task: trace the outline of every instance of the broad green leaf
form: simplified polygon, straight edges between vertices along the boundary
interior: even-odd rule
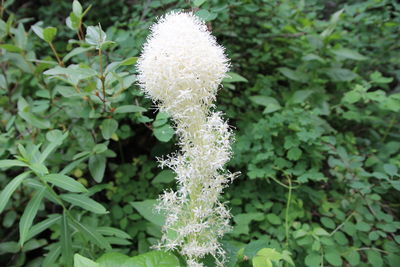
[[[378,267],[382,267],[383,265],[383,260],[381,256],[380,252],[371,249],[366,251],[368,262],[371,266]]]
[[[398,169],[395,165],[391,164],[384,164],[383,166],[384,170],[388,175],[393,176],[397,175]]]
[[[104,267],[98,263],[95,262],[89,259],[78,254],[75,254],[74,257],[74,267]]]
[[[100,26],[88,26],[86,30],[86,34],[85,39],[88,44],[93,45],[97,48],[95,49],[100,49],[102,45],[106,42],[106,33],[102,30]]]
[[[153,179],[152,184],[163,183],[169,183],[173,181],[176,175],[172,170],[163,170]]]
[[[37,191],[33,197],[29,202],[25,208],[20,220],[19,227],[20,237],[19,244],[22,246],[27,239],[28,233],[32,225],[34,219],[40,206],[42,200],[46,190],[46,188],[44,188],[39,191]]]
[[[160,251],[151,251],[131,258],[127,260],[123,263],[127,266],[138,267],[175,267],[180,266],[180,264],[178,258],[174,255],[172,253]]]
[[[83,8],[82,7],[79,1],[75,0],[74,0],[72,6],[73,13],[78,17],[81,17],[82,15]]]
[[[74,205],[92,212],[98,214],[104,214],[108,213],[104,207],[98,202],[84,195],[78,194],[61,194],[60,197],[64,200]]]
[[[106,250],[110,250],[112,249],[108,241],[95,229],[93,229],[89,226],[79,222],[76,220],[73,221],[73,222],[76,227],[85,237],[89,239],[95,244],[101,248],[105,249]]]
[[[274,249],[270,248],[264,248],[260,250],[259,250],[256,255],[261,256],[263,256],[271,260],[271,261],[275,261],[277,262],[282,259],[282,254],[278,252]]]
[[[57,32],[57,28],[53,27],[48,27],[43,30],[43,38],[46,42],[51,43],[54,39],[55,35],[56,37]]]
[[[199,17],[202,20],[206,22],[213,20],[217,17],[217,14],[209,11],[205,9],[201,9],[196,12],[195,11],[195,15]]]
[[[107,119],[103,121],[101,125],[101,131],[104,139],[110,139],[111,137],[115,132],[118,128],[118,122],[114,119]]]
[[[267,96],[257,95],[255,96],[250,96],[249,99],[253,102],[259,105],[264,106],[265,106],[265,108],[263,112],[265,114],[271,113],[280,109],[281,109],[281,107],[279,103],[275,98]]]
[[[50,215],[49,218],[46,219],[32,226],[27,236],[27,240],[28,240],[39,234],[50,227],[51,226],[59,221],[61,217],[62,216],[58,214],[56,215]]]
[[[137,57],[130,57],[120,62],[120,65],[123,66],[127,66],[132,65],[136,63],[138,59]]]
[[[266,217],[266,218],[271,224],[276,225],[280,225],[282,222],[280,217],[273,213],[269,213],[271,214],[267,214]]]
[[[327,250],[324,256],[328,263],[334,266],[342,266],[343,263],[341,257],[340,252],[335,249],[327,249]]]
[[[101,155],[91,155],[89,159],[89,170],[94,180],[99,183],[103,180],[104,175],[106,166],[106,160],[105,156]]]
[[[334,81],[341,82],[350,81],[354,80],[357,76],[355,73],[350,70],[342,68],[330,68],[325,70],[326,74]]]
[[[350,265],[354,266],[358,266],[360,262],[360,255],[356,249],[351,249],[351,251],[344,254],[344,258],[348,261]]]
[[[350,49],[344,48],[338,48],[340,49],[331,50],[332,52],[333,53],[338,56],[347,59],[360,60],[364,60],[368,59],[368,58],[360,54],[356,51]]]
[[[22,49],[14,45],[10,44],[0,44],[0,49],[4,49],[9,52],[19,53],[23,51]]]
[[[290,99],[290,102],[294,104],[301,103],[302,103],[311,96],[314,92],[313,90],[297,90]]]
[[[29,105],[23,97],[18,98],[18,115],[23,119],[29,124],[40,129],[47,129],[51,127],[51,124],[49,120],[44,120],[46,119],[39,118],[33,114],[30,110],[30,106]]]
[[[320,267],[321,265],[322,258],[320,254],[318,254],[315,252],[311,252],[311,254],[308,254],[305,259],[305,263],[307,267]]]
[[[346,93],[343,98],[343,101],[352,104],[357,102],[361,99],[362,95],[361,96],[360,92],[352,90]]]
[[[283,68],[278,68],[279,72],[280,72],[285,76],[290,79],[293,80],[303,83],[306,83],[309,79],[308,75],[305,73],[299,71],[295,71],[285,67],[281,67]]]
[[[324,229],[320,227],[318,227],[314,229],[313,232],[315,235],[320,236],[329,236],[329,233]]]
[[[90,68],[83,68],[77,65],[71,65],[66,68],[61,67],[57,66],[44,72],[43,74],[55,77],[67,78],[68,81],[72,84],[77,85],[80,80],[82,80],[90,78],[97,75],[96,71]]]
[[[136,265],[129,265],[125,264],[126,261],[130,259],[130,257],[126,255],[116,252],[110,252],[103,254],[101,257],[96,260],[96,262],[100,264],[101,267],[132,267]]]
[[[43,29],[42,27],[41,29],[41,27],[37,25],[33,25],[31,28],[34,33],[40,38],[44,40]]]
[[[252,260],[252,266],[255,267],[273,267],[271,260],[263,256],[255,256]]]
[[[226,76],[223,80],[224,83],[229,83],[244,82],[248,83],[248,80],[242,76],[236,73],[232,72],[228,72],[227,74],[226,72]]]
[[[10,198],[13,193],[23,181],[25,179],[30,175],[30,172],[24,172],[13,179],[7,184],[5,188],[1,191],[0,196],[0,215],[2,211],[3,211],[7,204]]]
[[[61,174],[49,174],[47,175],[42,177],[43,180],[63,189],[72,192],[76,193],[83,192],[87,192],[87,190],[82,184],[78,182],[74,179],[68,176]]]
[[[194,0],[193,2],[194,6],[199,7],[204,3],[207,1],[205,0]]]
[[[118,107],[117,107],[114,112],[115,113],[129,113],[140,112],[144,112],[148,110],[144,108],[136,105],[123,105]]]
[[[7,168],[17,166],[26,167],[29,165],[21,161],[17,160],[0,160],[0,168]]]
[[[90,51],[94,49],[93,47],[86,47],[88,48],[81,47],[77,47],[75,48],[68,53],[68,54],[64,56],[63,61],[65,62],[69,60],[71,58],[82,53],[84,53]]]
[[[296,160],[300,159],[300,158],[302,154],[302,150],[297,147],[294,147],[290,149],[289,150],[287,153],[287,158],[290,160],[296,161]]]
[[[163,142],[167,142],[171,140],[174,134],[175,133],[173,128],[168,124],[166,124],[160,127],[155,127],[153,130],[153,132],[155,136],[159,141]]]
[[[158,200],[154,200],[149,199],[139,202],[130,202],[131,205],[147,220],[159,226],[163,226],[165,221],[165,216],[162,214],[156,212],[155,210],[155,206]]]

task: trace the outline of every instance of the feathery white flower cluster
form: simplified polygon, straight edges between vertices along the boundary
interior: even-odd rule
[[[219,197],[225,187],[233,180],[235,175],[223,169],[231,154],[231,132],[229,126],[221,117],[221,113],[211,111],[217,90],[229,67],[229,63],[224,53],[223,47],[219,46],[203,22],[191,13],[172,12],[161,18],[152,28],[137,65],[139,72],[138,79],[142,89],[157,104],[160,109],[170,114],[174,121],[181,151],[160,160],[161,167],[168,167],[175,171],[178,184],[178,192],[166,191],[160,198],[159,210],[165,211],[166,221],[163,231],[164,233],[159,247],[169,250],[179,250],[187,259],[189,266],[202,266],[199,260],[207,254],[214,256],[218,265],[222,267],[225,257],[225,253],[218,241],[230,228],[229,222],[230,214],[224,204],[219,201]]]

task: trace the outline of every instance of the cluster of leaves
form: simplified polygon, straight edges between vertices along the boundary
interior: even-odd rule
[[[122,1],[90,1],[94,6],[67,1],[44,1],[34,14],[29,7],[35,0],[19,6],[19,0],[2,1],[0,27],[0,167],[3,171],[0,175],[0,263],[13,266],[71,266],[75,260],[75,266],[185,266],[180,256],[161,252],[149,252],[160,237],[164,217],[151,212],[158,194],[166,188],[174,186],[174,172],[157,168],[156,157],[174,151],[174,134],[167,114],[154,112],[136,85],[134,64],[152,22],[166,11],[179,9],[190,10],[206,21],[232,60],[233,72],[223,81],[224,89],[220,91],[217,107],[226,113],[237,132],[233,158],[228,167],[243,173],[223,195],[232,209],[234,229],[222,242],[228,254],[227,266],[281,266],[285,264],[300,266],[342,265],[359,266],[398,266],[400,262],[398,248],[400,243],[399,194],[400,188],[399,159],[400,64],[398,39],[400,22],[400,4],[388,0],[350,1],[238,0],[148,1],[143,5],[127,5]],[[205,259],[206,266],[214,266],[211,257]]]

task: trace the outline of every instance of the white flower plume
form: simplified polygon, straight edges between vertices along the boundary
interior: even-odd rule
[[[224,204],[219,201],[220,194],[235,175],[223,169],[231,154],[231,132],[229,126],[221,117],[221,112],[210,112],[219,86],[229,68],[229,63],[222,46],[218,45],[204,23],[191,13],[176,12],[165,15],[153,26],[137,65],[139,72],[138,78],[141,88],[158,105],[160,109],[169,113],[174,121],[181,151],[164,159],[160,159],[161,167],[169,167],[177,174],[178,192],[166,191],[160,198],[159,210],[165,211],[166,223],[163,228],[164,233],[159,247],[169,250],[179,250],[187,259],[188,266],[202,266],[199,260],[209,253],[215,257],[217,265],[223,266],[225,253],[218,241],[230,228],[229,223],[230,215]]]

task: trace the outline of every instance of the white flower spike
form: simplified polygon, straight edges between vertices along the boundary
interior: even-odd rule
[[[221,113],[211,111],[219,85],[229,69],[229,63],[222,46],[218,45],[204,23],[191,13],[173,12],[161,18],[152,28],[137,64],[139,72],[138,79],[142,89],[158,106],[161,110],[169,113],[174,121],[181,151],[160,160],[161,166],[166,166],[175,171],[178,185],[178,192],[166,191],[160,198],[160,203],[157,209],[166,213],[166,222],[163,228],[163,237],[158,247],[167,250],[178,250],[187,260],[188,266],[203,266],[199,260],[209,253],[215,258],[218,266],[222,266],[225,259],[225,253],[218,241],[230,228],[229,221],[231,216],[225,206],[218,200],[225,186],[232,181],[235,176],[222,168],[230,158],[232,136],[229,126],[221,117]]]

